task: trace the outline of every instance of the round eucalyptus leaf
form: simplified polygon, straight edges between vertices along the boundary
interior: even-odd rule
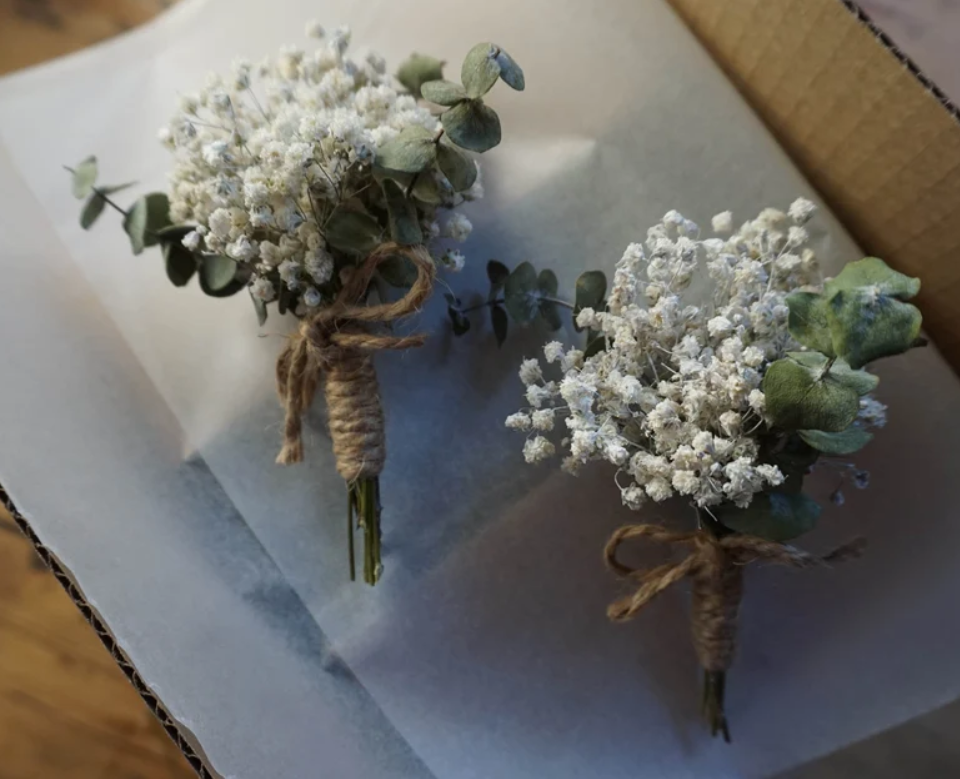
[[[412,125],[405,128],[396,136],[379,147],[376,154],[376,165],[383,169],[407,173],[419,173],[431,166],[436,158],[436,146],[433,133],[420,125]]]
[[[104,211],[106,203],[105,199],[98,193],[94,192],[88,199],[81,212],[80,223],[83,229],[88,230],[96,221]]]
[[[835,455],[847,455],[857,452],[873,439],[872,434],[860,428],[850,427],[844,431],[832,433],[818,430],[799,430],[799,436],[808,444],[815,449],[826,454]]]
[[[72,172],[72,189],[74,196],[78,199],[83,199],[90,195],[96,182],[98,174],[97,158],[94,156],[90,156],[77,165]]]
[[[432,171],[426,171],[421,175],[417,176],[411,191],[412,196],[423,203],[430,205],[440,205],[443,201],[443,195],[439,185]]]
[[[507,312],[520,324],[527,324],[533,320],[539,312],[539,296],[537,292],[537,274],[533,266],[528,262],[523,262],[514,269],[506,280],[504,288],[504,301]]]
[[[151,193],[138,199],[128,212],[124,220],[123,226],[129,237],[134,254],[140,254],[144,248],[157,245],[159,241],[158,233],[172,224],[169,215],[169,201],[165,193]]]
[[[440,170],[448,180],[455,191],[460,192],[467,190],[475,183],[478,174],[475,162],[461,150],[450,144],[441,141],[437,148],[437,163]]]
[[[414,53],[400,65],[396,74],[397,80],[416,98],[421,98],[421,86],[427,82],[443,79],[442,69],[444,62],[428,55]]]
[[[834,293],[829,302],[830,310],[831,332],[835,350],[855,369],[877,359],[902,353],[911,348],[919,335],[923,317],[916,307],[891,296],[878,295],[868,288],[841,289]]]
[[[835,292],[865,287],[870,288],[880,295],[892,297],[902,300],[907,300],[917,295],[921,284],[920,279],[909,277],[892,269],[882,260],[873,256],[846,264],[839,275],[825,284],[825,293],[827,298],[831,298]]]
[[[227,297],[237,293],[246,286],[245,280],[238,276],[238,263],[229,257],[218,255],[203,255],[200,262],[199,275],[200,286],[204,293],[212,297]]]
[[[371,252],[381,241],[382,230],[378,221],[366,213],[339,207],[332,213],[325,226],[326,241],[333,247],[341,250],[363,254]]]
[[[606,276],[601,270],[586,271],[577,278],[575,289],[575,304],[573,313],[574,325],[577,332],[581,329],[576,324],[576,317],[583,308],[601,309],[606,294],[607,284]]]
[[[766,414],[772,426],[784,430],[814,429],[829,432],[838,432],[847,428],[855,419],[859,410],[859,396],[857,391],[837,380],[829,373],[821,375],[791,358],[783,358],[769,366],[763,379],[762,388],[766,398]]]
[[[460,103],[442,114],[441,121],[448,137],[457,145],[468,150],[482,153],[498,145],[501,139],[501,129],[499,117],[495,112],[479,100],[468,100]]]
[[[461,85],[454,82],[444,80],[428,81],[422,85],[421,89],[423,97],[433,103],[444,106],[453,106],[468,98],[467,93]]]
[[[786,542],[812,530],[816,525],[822,509],[814,500],[802,493],[762,492],[754,495],[750,505],[745,508],[739,508],[729,503],[723,503],[712,509],[719,521],[725,526],[740,533],[757,536],[771,541]]]
[[[500,68],[500,78],[509,86],[515,90],[519,91],[523,91],[525,87],[525,81],[523,71],[513,58],[501,48],[496,56],[496,60]]]
[[[416,207],[406,196],[404,191],[393,180],[387,179],[381,182],[385,197],[388,213],[390,234],[395,242],[402,245],[414,245],[422,243],[423,238]]]
[[[562,328],[563,324],[558,305],[551,301],[541,299],[539,303],[539,311],[540,315],[551,331],[556,331]]]
[[[501,74],[501,67],[496,58],[500,48],[490,43],[479,43],[470,50],[463,61],[461,71],[461,81],[469,97],[476,98],[483,97],[493,86]]]
[[[879,377],[866,371],[852,369],[847,362],[842,359],[838,358],[832,361],[829,370],[829,376],[833,380],[856,391],[858,395],[865,395],[875,390],[879,384]],[[826,371],[829,360],[823,355],[817,352],[789,352],[786,356],[808,369],[815,378]]]
[[[821,294],[810,292],[796,292],[786,297],[786,303],[789,308],[788,328],[791,334],[798,342],[807,347],[829,356],[835,356],[829,320],[827,300]]]
[[[502,346],[507,337],[509,325],[507,312],[500,306],[493,306],[491,309],[491,315],[492,325],[498,348]]]
[[[197,271],[197,257],[179,242],[169,242],[163,244],[162,250],[165,262],[166,273],[170,281],[177,287],[183,287],[188,283]]]

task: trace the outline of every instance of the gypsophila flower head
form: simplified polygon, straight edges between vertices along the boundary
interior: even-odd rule
[[[263,301],[275,300],[283,289],[282,304],[293,311],[299,302],[312,309],[332,302],[340,285],[339,271],[370,249],[350,248],[332,238],[333,221],[347,211],[369,215],[378,235],[389,236],[385,190],[373,171],[379,148],[408,129],[436,135],[441,129],[436,115],[410,95],[395,89],[383,58],[373,52],[355,61],[347,57],[351,34],[346,27],[326,31],[316,21],[306,25],[310,47],[284,47],[276,57],[255,64],[237,59],[227,75],[211,75],[202,91],[181,97],[179,112],[160,133],[160,140],[173,152],[174,164],[170,177],[170,215],[173,223],[197,226],[183,241],[192,252],[226,255],[248,270],[251,294]],[[410,200],[430,251],[440,264],[457,271],[466,262],[463,253],[433,242],[465,241],[473,227],[468,219],[453,209],[482,195],[479,179],[459,195],[438,169],[425,173],[432,195]]]
[[[632,508],[680,495],[702,508],[724,503],[746,508],[757,493],[782,485],[786,476],[778,466],[762,460],[760,437],[766,432],[766,399],[761,385],[766,367],[800,347],[789,332],[786,296],[799,288],[814,290],[822,284],[805,227],[815,209],[809,201],[797,200],[786,213],[769,208],[734,232],[732,213],[724,212],[711,220],[716,236],[701,237],[698,225],[674,210],[648,231],[645,243],[630,244],[617,266],[605,311],[584,307],[577,315],[578,326],[596,330],[607,347],[589,357],[556,341],[544,346],[545,363],[560,367],[559,381],[548,380],[538,361],[526,359],[519,369],[529,407],[508,419],[507,427],[536,434],[524,447],[525,460],[535,463],[548,456],[545,434],[556,428],[563,430],[564,469],[572,473],[589,460],[604,460],[616,466],[623,502]],[[868,396],[862,398],[858,426],[882,425],[884,406]]]

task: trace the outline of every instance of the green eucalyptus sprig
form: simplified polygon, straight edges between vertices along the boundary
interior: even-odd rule
[[[766,431],[761,437],[761,459],[779,467],[787,479],[780,487],[757,494],[745,510],[725,503],[713,510],[719,521],[729,529],[785,542],[813,529],[822,510],[818,502],[801,491],[804,477],[820,458],[850,455],[866,446],[874,437],[857,422],[862,398],[876,390],[880,378],[863,369],[865,364],[927,344],[920,336],[921,312],[908,301],[919,292],[920,280],[894,271],[878,258],[869,257],[847,264],[838,276],[825,284],[823,292],[799,291],[787,296],[789,334],[809,350],[793,352],[768,366],[761,386],[765,396]],[[843,495],[837,490],[832,497],[839,503]]]
[[[212,297],[226,297],[237,293],[246,286],[247,276],[242,266],[230,258],[210,253],[189,251],[182,243],[184,236],[195,228],[191,225],[174,225],[170,218],[170,208],[167,194],[159,192],[149,193],[140,197],[128,208],[121,207],[111,196],[132,187],[133,183],[114,186],[98,186],[98,165],[96,156],[90,156],[73,168],[65,167],[72,177],[72,190],[75,197],[85,201],[81,211],[80,222],[82,228],[88,230],[95,224],[108,205],[123,216],[122,226],[130,241],[133,253],[138,256],[147,248],[159,246],[164,259],[167,276],[174,286],[185,287],[196,274],[203,292]]]
[[[467,315],[484,308],[490,308],[491,322],[498,346],[502,346],[508,336],[510,320],[521,327],[540,322],[551,331],[558,331],[563,325],[560,309],[570,309],[574,327],[578,332],[582,330],[576,323],[577,316],[585,307],[600,311],[606,310],[607,281],[604,272],[597,270],[586,271],[577,278],[572,302],[558,296],[558,278],[552,270],[545,269],[538,272],[530,262],[523,262],[511,270],[498,260],[490,260],[487,265],[487,274],[490,284],[486,300],[464,308],[461,299],[450,293],[445,294],[448,305],[448,314],[454,334],[460,337],[470,330],[471,322]],[[589,356],[605,349],[605,339],[595,331],[587,329],[585,356]]]

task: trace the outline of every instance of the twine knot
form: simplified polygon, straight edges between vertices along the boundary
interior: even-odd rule
[[[614,621],[624,621],[632,618],[660,593],[688,576],[692,578],[692,629],[695,648],[702,667],[708,671],[725,671],[731,666],[735,652],[737,620],[743,585],[742,576],[743,567],[754,562],[763,562],[801,569],[834,564],[860,556],[866,545],[865,538],[857,538],[822,556],[813,555],[789,545],[749,535],[733,534],[718,538],[708,531],[675,532],[658,525],[642,524],[621,527],[612,535],[605,548],[605,562],[617,575],[640,583],[635,592],[613,602],[608,608],[608,617]],[[664,564],[651,569],[633,569],[617,560],[617,552],[623,542],[643,537],[660,544],[692,547],[692,551],[681,562]]]
[[[281,465],[303,461],[302,417],[311,404],[318,386],[322,383],[327,403],[329,424],[338,471],[348,483],[380,475],[385,459],[384,423],[372,353],[379,350],[401,350],[421,346],[425,341],[425,334],[395,336],[369,330],[375,323],[389,323],[418,311],[431,292],[435,275],[435,264],[422,246],[408,247],[386,242],[369,255],[346,282],[334,302],[303,321],[279,357],[277,363],[277,384],[279,397],[285,410],[284,442],[276,461]],[[374,306],[360,305],[378,265],[385,260],[399,254],[414,263],[418,276],[410,290],[399,300]]]

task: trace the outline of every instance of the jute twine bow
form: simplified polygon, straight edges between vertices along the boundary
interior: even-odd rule
[[[418,311],[431,292],[435,275],[435,263],[423,248],[384,243],[368,256],[344,285],[334,303],[302,322],[277,360],[277,388],[285,413],[284,443],[276,461],[281,465],[303,461],[302,417],[312,402],[318,385],[322,382],[328,409],[328,421],[339,474],[348,483],[379,476],[385,460],[384,422],[372,352],[380,350],[401,350],[421,346],[425,341],[425,334],[397,336],[369,331],[369,325],[388,323]],[[407,257],[417,269],[417,279],[405,296],[396,302],[370,306],[359,305],[379,264],[395,254]]]
[[[660,593],[688,576],[692,578],[692,629],[695,648],[702,667],[707,671],[727,671],[732,664],[736,647],[737,620],[743,587],[742,567],[754,562],[772,563],[801,569],[834,564],[860,556],[865,548],[866,540],[858,537],[823,556],[817,556],[788,545],[748,535],[731,534],[718,539],[708,531],[674,532],[657,525],[644,524],[621,527],[612,535],[605,548],[606,564],[620,576],[641,583],[634,593],[617,600],[608,607],[608,616],[615,621],[624,621],[632,618]],[[661,544],[689,546],[693,549],[685,559],[646,570],[629,568],[617,559],[617,552],[623,542],[642,537]]]

